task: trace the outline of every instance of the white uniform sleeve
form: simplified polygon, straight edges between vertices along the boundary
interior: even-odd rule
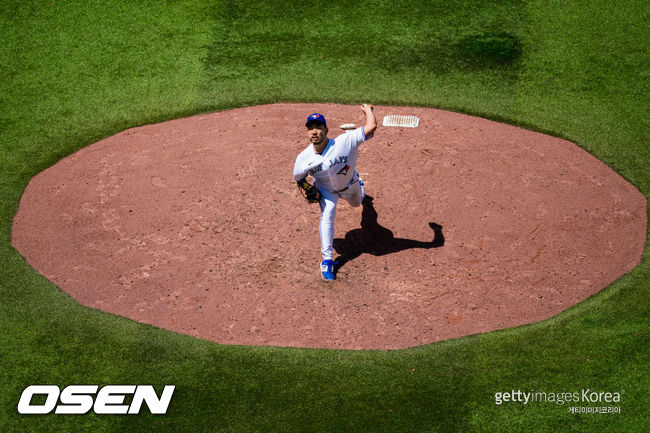
[[[295,181],[299,181],[307,176],[308,170],[308,169],[305,165],[302,159],[302,154],[299,154],[296,160],[293,171],[293,177]]]
[[[355,147],[359,145],[363,142],[371,138],[372,138],[373,135],[369,136],[371,137],[366,137],[364,129],[364,127],[360,127],[349,133],[347,134],[351,143]]]
[[[319,171],[322,167],[322,163],[319,159],[311,160],[314,158],[309,155],[307,149],[300,154],[299,154],[296,160],[293,171],[293,177],[295,181],[298,181],[305,178],[310,172],[315,171]]]

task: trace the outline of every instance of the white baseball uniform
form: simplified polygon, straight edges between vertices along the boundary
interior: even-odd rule
[[[364,127],[361,127],[330,140],[321,154],[316,153],[311,144],[299,154],[294,165],[293,175],[295,182],[303,179],[308,175],[313,176],[315,185],[322,195],[320,202],[321,212],[320,226],[321,248],[323,260],[333,259],[334,221],[338,199],[342,198],[355,207],[360,206],[365,194],[362,182],[356,169],[356,165],[358,157],[358,146],[363,142],[372,137],[365,137]]]

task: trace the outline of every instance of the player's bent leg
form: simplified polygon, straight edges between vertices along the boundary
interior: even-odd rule
[[[350,186],[347,190],[341,193],[341,197],[347,201],[351,206],[356,207],[361,205],[365,196],[365,189],[360,178],[359,181]]]

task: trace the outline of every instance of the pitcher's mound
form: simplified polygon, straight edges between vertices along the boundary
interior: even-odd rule
[[[343,263],[333,284],[320,279],[319,206],[306,204],[291,179],[295,157],[307,145],[304,118],[315,110],[326,115],[332,137],[341,132],[335,125],[347,123],[363,124],[363,114],[357,106],[310,104],[279,104],[232,110],[131,129],[91,145],[36,176],[26,190],[14,221],[13,244],[33,267],[85,305],[160,327],[222,343],[357,349],[396,349],[539,321],[556,314],[602,289],[641,262],[646,230],[646,198],[600,161],[570,142],[483,119],[431,109],[375,107],[378,120],[389,114],[416,115],[420,120],[418,128],[379,127],[375,137],[361,146],[358,168],[372,199],[356,210],[339,202],[334,245]]]

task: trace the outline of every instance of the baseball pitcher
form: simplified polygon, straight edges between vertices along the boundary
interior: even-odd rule
[[[301,192],[310,203],[319,203],[321,211],[319,231],[320,232],[322,261],[319,267],[324,280],[334,280],[337,263],[333,259],[334,221],[338,199],[342,198],[355,207],[360,206],[365,196],[364,186],[356,167],[359,145],[372,137],[377,127],[377,122],[371,105],[363,104],[361,108],[365,115],[365,125],[354,130],[340,135],[333,139],[328,138],[328,129],[325,117],[317,112],[307,117],[306,125],[308,138],[310,143],[298,156],[294,164],[293,176]],[[313,185],[306,180],[309,175],[313,178]]]

